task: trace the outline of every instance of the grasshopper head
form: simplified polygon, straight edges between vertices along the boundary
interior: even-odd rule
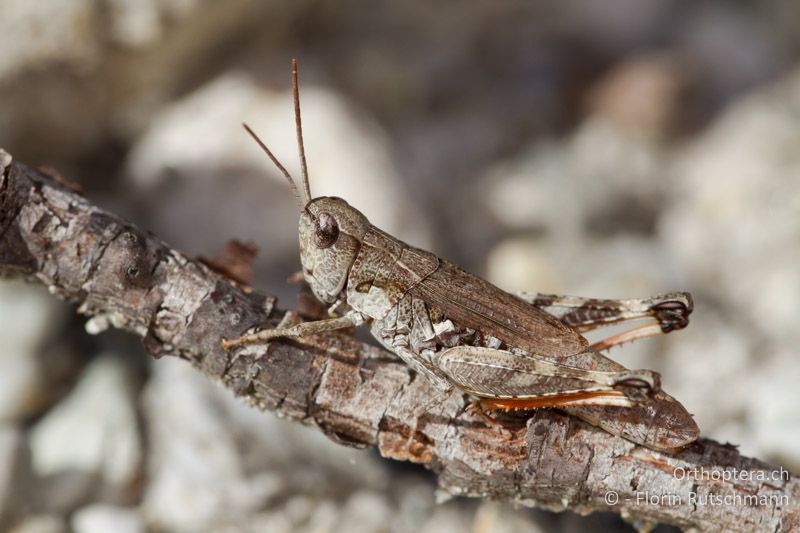
[[[324,303],[334,303],[345,286],[350,269],[360,249],[362,240],[370,225],[366,217],[341,198],[333,197],[319,197],[310,201],[301,213],[299,228],[299,236],[302,266],[304,276],[316,297]]]
[[[331,304],[335,302],[345,287],[350,269],[360,249],[362,240],[370,226],[365,216],[339,197],[322,197],[312,198],[302,137],[297,68],[297,61],[292,59],[292,80],[297,138],[302,170],[302,193],[290,174],[253,130],[247,124],[242,125],[286,178],[296,198],[301,213],[299,227],[300,250],[304,276],[316,297],[322,302]]]

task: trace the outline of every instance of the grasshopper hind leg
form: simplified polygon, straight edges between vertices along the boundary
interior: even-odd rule
[[[630,406],[616,405],[612,403],[582,403],[583,399],[568,395],[556,396],[535,406],[530,401],[501,401],[489,399],[480,399],[474,403],[473,412],[479,415],[492,427],[498,426],[503,427],[501,422],[492,417],[491,412],[508,413],[524,412],[544,408],[559,409],[609,433],[659,451],[673,453],[689,445],[699,437],[699,428],[681,404],[665,393],[660,392],[647,401]]]
[[[684,328],[689,324],[689,316],[693,310],[693,300],[689,292],[674,292],[644,298],[628,299],[601,299],[538,293],[521,292],[517,295],[523,300],[557,318],[564,324],[580,331],[587,331],[619,323],[650,318],[654,319],[664,333]]]
[[[601,299],[534,293],[519,293],[520,298],[560,320],[564,324],[573,328],[580,332],[585,332],[608,326],[644,319],[653,319],[652,323],[624,331],[595,343],[590,348],[596,351],[603,351],[619,345],[685,328],[689,322],[689,316],[693,309],[693,302],[689,292],[676,292],[638,299]]]
[[[276,338],[294,338],[303,337],[355,327],[365,322],[363,317],[359,312],[350,312],[341,317],[339,317],[308,322],[303,322],[285,327],[281,325],[277,328],[264,330],[241,336],[235,339],[222,339],[221,344],[226,351],[245,345],[264,343]]]
[[[498,414],[509,415],[523,415],[527,418],[532,410],[545,409],[559,409],[568,411],[570,407],[590,406],[599,407],[629,407],[633,404],[623,393],[613,392],[579,393],[571,393],[523,399],[509,399],[475,398],[471,400],[465,410],[483,420],[489,427],[496,428],[506,434],[507,430],[504,422],[494,417]]]
[[[562,409],[577,414],[583,409],[618,409],[617,414],[623,416],[627,409],[635,409],[641,403],[650,403],[654,397],[660,395],[660,379],[657,373],[646,370],[628,370],[620,366],[601,371],[569,366],[538,357],[489,348],[469,346],[456,346],[438,354],[434,361],[438,369],[446,375],[449,381],[475,398],[476,406],[471,409],[481,411],[481,417],[494,426],[499,424],[488,414],[492,412],[513,413],[548,408]]]
[[[581,404],[608,405],[612,397],[615,405],[621,405],[617,398],[622,394],[632,402],[641,401],[660,390],[660,377],[658,373],[648,370],[629,370],[622,367],[616,370],[600,371],[574,365],[568,365],[538,356],[522,354],[499,349],[463,345],[449,348],[436,355],[433,361],[437,369],[445,375],[448,381],[468,393],[481,398],[515,401],[530,401],[531,407],[547,407],[545,398],[562,398],[553,402],[561,405],[569,395],[581,395],[572,397],[570,401],[581,401]],[[585,352],[590,361],[597,357],[593,352]],[[540,406],[535,402],[544,402]]]

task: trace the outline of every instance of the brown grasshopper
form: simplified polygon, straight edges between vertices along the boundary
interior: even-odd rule
[[[280,337],[300,337],[367,324],[374,337],[447,396],[456,389],[478,399],[482,408],[491,411],[508,411],[558,407],[610,432],[658,450],[675,450],[697,439],[699,431],[690,414],[675,400],[660,389],[659,374],[648,370],[631,371],[598,353],[602,350],[628,342],[686,327],[693,304],[689,293],[674,293],[642,299],[606,300],[536,294],[513,295],[427,251],[410,246],[370,224],[364,215],[340,198],[311,196],[303,144],[296,62],[291,62],[297,138],[303,177],[303,198],[289,173],[248,126],[244,127],[289,181],[300,207],[299,237],[303,275],[316,297],[334,310],[345,308],[342,316],[251,333],[231,341],[223,340],[225,350]],[[645,318],[656,319],[653,323],[630,330],[591,345],[580,333],[607,325]]]

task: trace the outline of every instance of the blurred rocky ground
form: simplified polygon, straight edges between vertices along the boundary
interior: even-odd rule
[[[660,370],[666,389],[694,412],[705,436],[738,444],[742,452],[800,471],[800,366],[797,362],[800,339],[800,6],[791,0],[751,3],[608,0],[440,4],[412,1],[379,6],[371,3],[154,0],[0,0],[0,145],[22,162],[51,167],[80,184],[89,198],[135,221],[191,255],[215,256],[230,238],[253,241],[262,249],[255,263],[256,286],[279,296],[291,308],[296,290],[283,281],[299,267],[294,199],[280,176],[239,127],[248,121],[297,176],[288,59],[299,57],[306,146],[314,193],[343,195],[386,231],[462,264],[507,289],[628,298],[679,289],[692,291],[697,306],[688,330],[617,349],[611,355],[628,366]],[[426,471],[332,444],[316,432],[249,409],[180,361],[150,361],[134,338],[113,331],[90,337],[73,310],[32,285],[0,283],[0,529],[20,532],[370,531],[474,532],[627,530],[617,516],[556,514],[461,499],[437,504],[434,480]]]

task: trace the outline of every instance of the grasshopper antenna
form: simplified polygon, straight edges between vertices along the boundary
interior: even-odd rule
[[[273,154],[266,145],[252,129],[245,123],[241,124],[247,132],[256,142],[287,179],[295,197],[300,210],[301,212],[305,207],[304,203],[302,200],[297,186],[289,173]]]
[[[301,116],[299,98],[299,93],[298,72],[297,61],[294,57],[292,60],[292,77],[294,105],[296,128],[297,140],[301,164],[303,183],[303,189],[308,202],[312,199],[310,189],[307,165],[303,140]]]

